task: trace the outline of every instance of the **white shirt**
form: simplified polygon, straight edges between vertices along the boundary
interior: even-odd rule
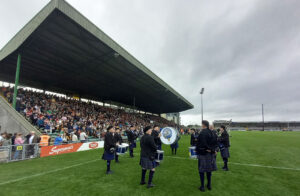
[[[31,137],[29,139],[29,144],[33,144],[32,143],[34,136],[35,135],[31,135]]]
[[[76,134],[73,134],[72,139],[72,141],[78,141],[78,138]]]
[[[80,140],[86,140],[86,139],[87,136],[85,132],[81,132],[80,135]]]

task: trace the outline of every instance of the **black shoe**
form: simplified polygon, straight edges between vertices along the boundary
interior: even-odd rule
[[[140,182],[140,185],[145,185],[147,183],[144,182]]]
[[[222,168],[224,171],[225,167],[225,166],[223,166]]]
[[[151,183],[152,184],[148,184],[147,187],[147,188],[151,188],[155,186],[155,185]]]
[[[229,171],[229,169],[227,168],[222,169],[225,171]]]
[[[201,186],[202,187],[197,188],[202,192],[205,192],[205,188]]]
[[[107,171],[106,174],[112,174],[114,172],[110,170],[111,171]]]
[[[210,185],[209,187],[207,184],[207,189],[210,190],[212,189]]]

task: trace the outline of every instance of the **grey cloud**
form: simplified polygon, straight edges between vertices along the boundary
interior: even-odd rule
[[[299,120],[300,108],[299,92],[300,58],[299,54],[300,48],[300,2],[296,0],[283,1],[279,0],[249,1],[232,0],[216,1],[192,0],[188,1],[172,0],[155,0],[151,1],[143,0],[132,0],[128,1],[118,0],[113,1],[105,0],[98,1],[88,0],[71,0],[67,1],[154,72],[195,105],[195,109],[187,111],[182,113],[185,123],[200,120],[200,99],[199,90],[205,86],[204,103],[205,116],[210,120],[219,119],[248,120],[260,120],[261,103],[265,103],[266,120]],[[0,48],[49,1],[21,0],[3,1],[0,10],[0,18],[1,32]]]

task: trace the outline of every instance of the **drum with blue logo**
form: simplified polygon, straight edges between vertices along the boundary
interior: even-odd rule
[[[161,135],[160,139],[163,144],[170,145],[174,143],[179,140],[180,136],[178,130],[175,129],[171,127],[166,127],[162,129],[160,133],[161,133]]]
[[[120,145],[118,145],[116,152],[117,155],[124,155],[128,150],[129,145],[127,143],[123,143]]]
[[[155,161],[158,162],[162,162],[163,161],[164,151],[160,150],[157,150],[156,154],[155,155]]]
[[[196,147],[194,146],[190,147],[189,148],[189,154],[190,158],[195,159],[197,159]]]

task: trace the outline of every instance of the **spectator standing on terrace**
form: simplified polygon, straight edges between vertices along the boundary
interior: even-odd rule
[[[73,142],[77,142],[78,140],[78,139],[77,135],[73,132],[71,133],[72,141]]]
[[[81,143],[85,143],[87,138],[88,137],[84,131],[83,130],[80,134],[80,139]]]
[[[16,147],[16,151],[14,155],[14,159],[18,159],[20,151],[21,151],[24,149],[21,147],[24,142],[24,140],[22,138],[22,134],[20,133],[18,133],[15,139],[14,145],[15,143]]]
[[[1,133],[0,138],[0,146],[2,146],[5,139],[6,135],[5,133]],[[0,130],[1,132],[1,128]]]
[[[39,143],[39,139],[40,140],[38,136],[36,136],[34,131],[31,131],[30,134],[29,133],[26,137],[26,143],[29,144],[27,147],[28,156],[31,158],[33,158],[34,152],[35,154],[34,150],[35,144]]]

